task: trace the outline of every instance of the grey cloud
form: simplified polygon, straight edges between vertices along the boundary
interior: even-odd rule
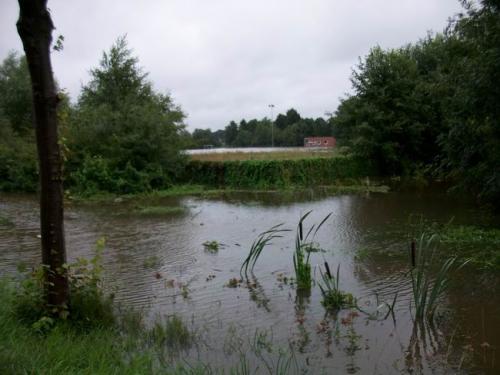
[[[428,30],[442,31],[448,18],[461,9],[458,0],[277,0],[273,1],[199,0],[147,0],[139,2],[132,0],[48,0],[58,33],[65,35],[65,50],[53,55],[54,71],[61,85],[68,89],[73,99],[77,98],[81,85],[89,79],[88,70],[97,64],[104,50],[108,49],[119,35],[127,34],[130,46],[158,90],[169,92],[189,116],[187,121],[191,130],[197,127],[223,128],[230,120],[269,116],[268,103],[276,104],[276,112],[295,107],[304,116],[319,116],[336,108],[339,98],[350,90],[350,72],[360,56],[366,55],[370,48],[378,44],[385,48],[397,47],[425,36]],[[15,28],[17,13],[17,2],[13,0],[0,0],[0,59],[11,49],[22,50]]]

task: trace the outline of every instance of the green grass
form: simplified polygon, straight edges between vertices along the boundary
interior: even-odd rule
[[[181,214],[186,212],[186,208],[182,206],[144,206],[136,209],[135,208],[135,212],[141,215],[148,216],[165,216]]]
[[[0,215],[0,227],[13,227],[14,225],[14,223],[8,218],[2,215]]]
[[[12,285],[3,280],[0,284],[0,297],[2,301],[0,305],[0,374],[38,373],[53,374],[76,373],[99,374],[123,374],[146,373],[151,370],[151,362],[146,354],[131,354],[127,360],[127,342],[115,327],[95,327],[88,331],[81,331],[66,323],[58,324],[45,334],[39,333],[30,326],[21,322],[14,311],[16,300]]]
[[[289,184],[278,186],[251,186],[233,187],[229,186],[215,187],[213,185],[185,184],[162,190],[154,190],[141,193],[120,195],[111,193],[101,192],[90,195],[66,195],[66,199],[81,204],[111,203],[120,204],[126,202],[144,202],[146,203],[158,198],[164,198],[188,196],[213,197],[234,193],[253,193],[276,192],[297,193],[310,191],[311,187],[298,184]],[[367,179],[338,179],[332,184],[317,185],[312,188],[319,193],[331,195],[343,194],[372,193],[387,193],[389,190],[388,186],[371,183],[366,183]]]
[[[183,184],[181,185],[176,185],[166,189],[146,191],[148,192],[129,194],[118,194],[106,192],[100,192],[89,195],[73,194],[65,196],[68,199],[76,202],[87,203],[92,203],[111,202],[120,203],[124,201],[135,200],[148,200],[152,198],[161,198],[182,196],[191,195],[213,195],[226,190],[218,189],[210,189],[201,185],[191,184],[187,185]]]
[[[462,260],[469,259],[475,264],[481,268],[492,270],[500,270],[500,229],[492,228],[483,228],[475,226],[454,225],[450,224],[438,231],[441,241],[449,248],[453,255]]]

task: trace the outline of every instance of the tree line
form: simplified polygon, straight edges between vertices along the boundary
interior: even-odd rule
[[[273,145],[277,147],[291,147],[304,145],[304,138],[315,136],[333,136],[333,129],[332,124],[323,118],[319,117],[315,119],[311,118],[302,118],[298,111],[291,107],[285,114],[278,114],[273,122],[270,118],[244,120],[243,118],[239,123],[232,121],[223,129],[213,132],[209,129],[195,129],[191,135],[188,144],[191,148],[202,148],[207,146],[222,147],[268,147]]]

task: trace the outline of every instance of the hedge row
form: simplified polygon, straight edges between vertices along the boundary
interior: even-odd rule
[[[329,185],[337,183],[342,179],[357,178],[374,175],[369,163],[350,156],[338,156],[331,158],[313,158],[293,160],[255,160],[233,161],[190,161],[187,165],[182,179],[184,183],[205,185],[217,187],[248,188],[280,188],[290,186],[308,186]]]

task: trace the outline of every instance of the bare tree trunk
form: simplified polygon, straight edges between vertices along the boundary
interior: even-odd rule
[[[46,300],[49,307],[55,307],[54,313],[68,307],[69,294],[67,274],[63,266],[66,262],[66,255],[64,237],[63,212],[62,163],[58,140],[57,119],[57,105],[59,100],[55,88],[50,58],[50,48],[54,26],[47,8],[47,0],[19,0],[20,14],[17,24],[17,29],[22,41],[27,60],[31,78],[32,87],[37,146],[39,162],[41,191],[40,196],[40,209],[42,256],[42,263],[45,269],[45,286]]]

